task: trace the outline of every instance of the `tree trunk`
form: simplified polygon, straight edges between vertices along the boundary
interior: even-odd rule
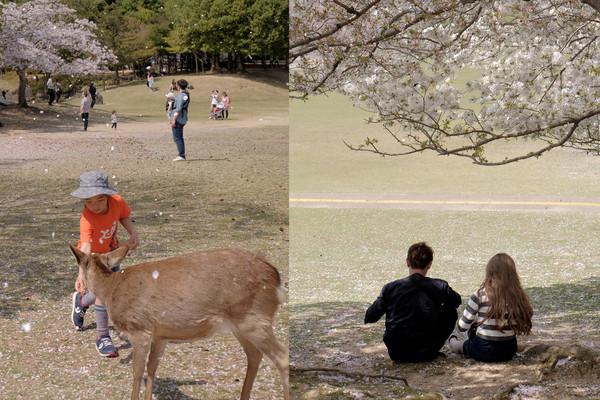
[[[238,71],[240,73],[244,73],[246,72],[245,68],[244,59],[244,55],[238,53],[237,56],[239,68]]]
[[[218,72],[220,70],[219,61],[219,54],[217,53],[213,53],[212,56],[212,66],[211,70],[214,72]]]
[[[227,68],[229,72],[232,72],[235,68],[234,60],[233,55],[231,52],[228,52],[227,55]]]
[[[20,107],[28,107],[26,96],[26,91],[28,83],[27,82],[27,78],[26,74],[24,70],[19,69],[18,68],[17,73],[19,77],[19,86],[18,103]]]
[[[118,66],[115,69],[115,74],[116,86],[119,87],[120,87],[120,78]]]

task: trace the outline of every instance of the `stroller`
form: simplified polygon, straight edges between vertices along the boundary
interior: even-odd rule
[[[213,109],[213,115],[214,119],[224,119],[224,115],[223,110],[224,105],[222,102],[218,102]]]

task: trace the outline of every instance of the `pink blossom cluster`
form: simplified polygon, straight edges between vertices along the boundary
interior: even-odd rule
[[[92,74],[106,71],[109,64],[115,62],[116,58],[111,51],[100,45],[92,31],[96,28],[94,23],[85,19],[77,19],[74,10],[56,0],[33,0],[21,5],[10,2],[0,3],[0,67],[19,71],[30,70],[36,70],[49,73],[71,74],[75,75]]]

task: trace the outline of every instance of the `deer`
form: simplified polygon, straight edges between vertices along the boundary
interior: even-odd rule
[[[222,330],[230,330],[242,346],[247,358],[247,368],[240,399],[248,400],[263,355],[267,356],[276,365],[282,381],[284,399],[289,400],[289,351],[277,341],[273,331],[273,318],[283,299],[282,284],[278,270],[261,255],[246,250],[234,248],[203,251],[162,260],[133,265],[114,273],[110,269],[121,264],[130,248],[125,245],[105,254],[87,254],[69,245],[83,274],[86,287],[97,296],[105,307],[114,326],[127,337],[132,347],[132,359],[133,381],[131,400],[138,400],[143,374],[147,369],[147,377],[144,400],[151,400],[154,382],[158,365],[168,342],[185,342],[207,338]]]

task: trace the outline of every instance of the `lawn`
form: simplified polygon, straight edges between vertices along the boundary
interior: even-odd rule
[[[467,159],[456,157],[440,156],[435,153],[424,153],[400,157],[385,157],[349,150],[344,143],[357,144],[367,137],[378,137],[382,142],[389,141],[384,130],[377,124],[367,124],[368,112],[355,108],[343,97],[332,94],[313,98],[305,103],[295,100],[290,100],[290,124],[291,128],[290,157],[290,192],[345,193],[466,194],[528,195],[549,196],[600,197],[600,187],[594,184],[600,177],[600,158],[567,149],[552,152],[539,158],[499,167],[483,167],[474,165]],[[530,145],[526,142],[505,144],[495,151],[513,152],[520,151]]]
[[[10,107],[1,114],[5,127],[0,129],[0,219],[2,224],[0,254],[0,377],[3,399],[128,398],[132,380],[130,346],[111,328],[120,357],[116,359],[101,359],[94,348],[95,325],[92,311],[87,314],[84,332],[75,332],[70,321],[71,300],[77,268],[67,244],[77,244],[82,202],[68,194],[79,186],[78,177],[85,170],[98,169],[109,173],[109,181],[131,206],[141,245],[125,259],[124,266],[207,249],[239,247],[263,253],[279,270],[288,293],[288,144],[287,89],[283,71],[279,76],[249,75],[186,75],[195,88],[191,93],[190,120],[184,131],[189,161],[172,163],[176,150],[164,115],[164,91],[149,93],[144,85],[135,83],[102,93],[106,103],[93,109],[89,131],[84,132],[77,118],[78,98],[53,107],[37,104],[25,111]],[[222,333],[209,340],[188,344],[169,344],[159,367],[155,393],[158,399],[218,399],[239,397],[245,372],[245,357],[233,335]],[[252,393],[256,399],[281,398],[281,382],[274,364],[264,358]],[[234,101],[229,121],[208,121],[209,90],[225,89]],[[277,313],[275,324],[276,337],[287,345],[289,327],[287,301]],[[107,115],[116,108],[121,118],[116,131],[106,126]],[[166,87],[171,78],[157,78],[157,86]],[[124,229],[119,229],[121,239],[128,238]]]
[[[600,285],[600,243],[596,234],[600,218],[597,213],[559,212],[410,210],[373,207],[361,208],[290,208],[290,325],[292,394],[299,399],[430,398],[467,398],[488,399],[494,396],[531,399],[597,397],[600,393],[593,367],[598,365],[600,342],[600,301],[597,295]],[[390,158],[350,151],[344,144],[381,134],[377,126],[365,124],[366,112],[352,108],[343,97],[332,95],[310,99],[307,103],[290,102],[290,192],[320,194],[410,194],[444,196],[542,196],[550,198],[582,198],[598,202],[599,190],[595,184],[600,170],[600,159],[570,150],[560,150],[536,159],[500,167],[473,166],[468,160],[427,154]],[[410,243],[426,240],[435,250],[434,263],[429,276],[447,280],[463,297],[463,303],[482,282],[486,261],[497,252],[507,252],[515,259],[522,283],[529,295],[535,310],[533,335],[520,339],[520,354],[512,362],[493,365],[480,364],[451,355],[431,363],[404,365],[391,362],[381,341],[384,329],[383,321],[372,325],[363,325],[364,312],[385,283],[406,276],[405,256]],[[557,363],[549,371],[543,362],[545,355],[540,356],[535,352],[548,346],[562,349],[573,345],[581,346],[595,361],[582,361],[586,356],[555,350]],[[519,150],[511,144],[503,149],[508,152]],[[573,375],[578,367],[582,373]]]

